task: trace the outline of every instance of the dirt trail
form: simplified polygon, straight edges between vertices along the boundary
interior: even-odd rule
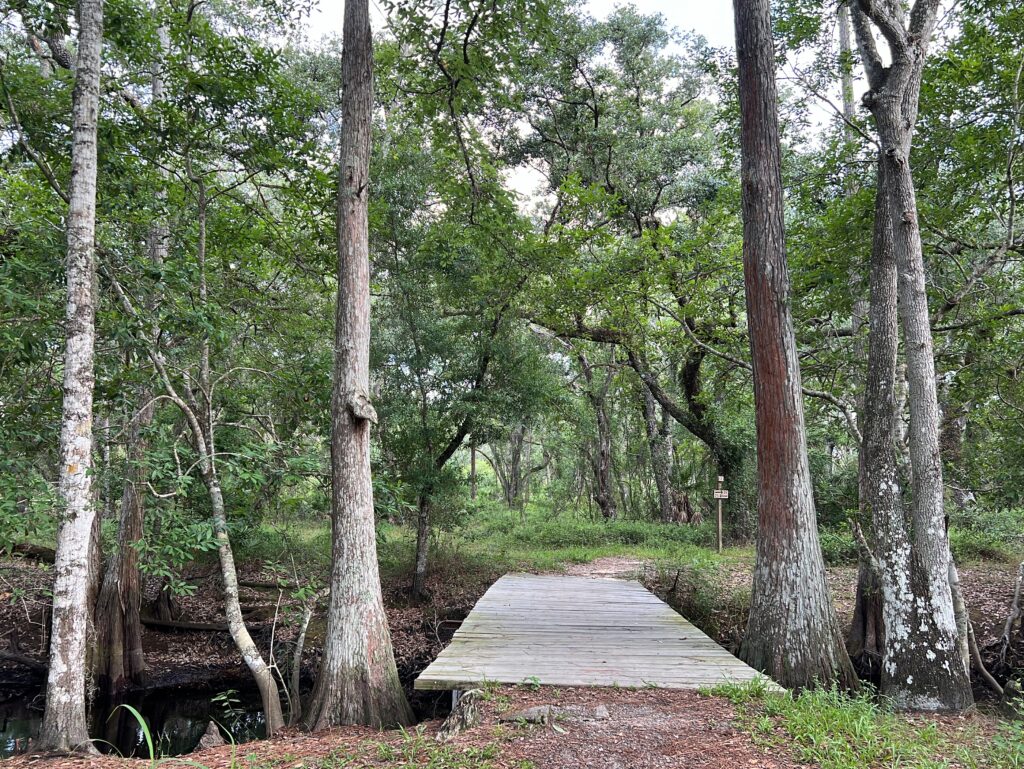
[[[647,561],[627,556],[609,556],[599,558],[587,563],[572,564],[565,569],[564,573],[569,575],[602,578],[639,579],[650,565]]]

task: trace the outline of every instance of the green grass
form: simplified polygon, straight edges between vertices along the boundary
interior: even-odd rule
[[[457,747],[438,743],[433,739],[426,736],[421,728],[413,730],[403,730],[401,740],[396,743],[380,741],[372,744],[375,748],[375,759],[396,767],[423,766],[433,769],[488,769],[494,766],[494,759],[499,757],[499,746],[493,742],[482,746]],[[322,769],[338,769],[347,765],[329,759],[320,765]],[[524,765],[522,769],[528,769],[529,765]]]
[[[471,557],[478,556],[513,569],[536,570],[557,570],[571,564],[589,562],[602,557],[625,556],[655,563],[692,563],[698,561],[717,561],[721,558],[712,550],[715,534],[710,523],[694,527],[626,519],[606,521],[565,513],[556,516],[542,505],[529,506],[524,516],[504,509],[499,503],[479,505],[467,524],[448,534],[450,543]]]
[[[969,724],[959,727],[956,734],[945,731],[933,720],[910,720],[892,711],[869,693],[852,696],[833,690],[809,690],[796,695],[769,691],[763,680],[747,684],[728,684],[704,690],[704,694],[725,697],[737,707],[738,725],[766,747],[790,747],[798,761],[817,764],[823,769],[861,769],[868,767],[911,769],[937,769],[955,766],[971,769],[1022,769],[1024,765],[1024,723],[1004,722],[997,726],[994,734],[985,734],[978,726]]]
[[[730,548],[720,555],[706,545],[713,542],[714,531],[707,526],[692,527],[631,520],[597,521],[565,514],[554,518],[545,510],[531,507],[524,518],[503,508],[499,503],[480,504],[464,525],[432,533],[429,566],[430,570],[497,574],[513,571],[558,571],[572,564],[587,563],[602,557],[625,556],[656,564],[697,566],[744,561],[752,558],[752,547]],[[385,579],[407,579],[412,566],[416,534],[411,527],[382,522],[378,524],[378,550],[381,572]],[[305,542],[329,550],[328,528],[324,525],[322,538],[312,533],[294,537],[293,542]]]

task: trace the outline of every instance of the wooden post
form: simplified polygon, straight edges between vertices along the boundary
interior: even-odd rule
[[[718,482],[716,490],[714,492],[714,496],[717,501],[717,550],[720,554],[723,549],[723,500],[729,498],[729,491],[722,488],[724,480],[724,476],[718,476]]]

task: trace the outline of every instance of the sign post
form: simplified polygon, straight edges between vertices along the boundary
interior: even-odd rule
[[[724,476],[718,476],[718,482],[717,487],[714,492],[714,497],[717,501],[717,549],[720,554],[723,548],[723,500],[729,498],[729,491],[722,488],[724,480]]]

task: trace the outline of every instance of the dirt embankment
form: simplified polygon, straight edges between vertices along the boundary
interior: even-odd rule
[[[600,767],[604,769],[794,769],[800,765],[787,750],[761,748],[735,726],[735,711],[726,701],[689,691],[609,689],[572,689],[510,687],[492,690],[482,705],[481,723],[441,746],[433,738],[442,722],[431,719],[409,734],[396,731],[376,732],[362,727],[345,727],[314,734],[290,732],[274,740],[201,750],[188,756],[189,765],[211,769],[338,766],[358,768],[407,766],[490,767],[496,769]],[[4,763],[12,768],[37,767],[48,769],[142,769],[149,763],[142,759],[18,756]],[[551,706],[552,718],[546,723],[530,724],[516,715],[539,705]]]

